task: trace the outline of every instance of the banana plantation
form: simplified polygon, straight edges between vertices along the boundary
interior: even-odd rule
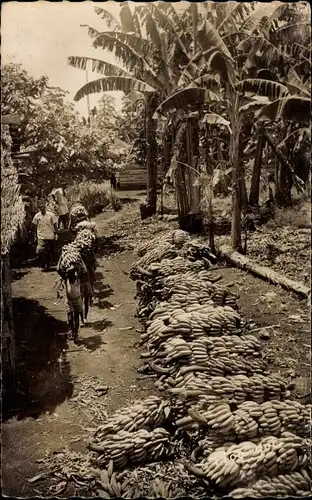
[[[4,495],[16,497],[98,498],[216,498],[306,497],[311,494],[311,346],[310,323],[311,289],[311,34],[310,7],[308,3],[254,2],[109,2],[91,4],[45,4],[28,14],[39,27],[49,9],[49,38],[41,26],[43,58],[32,50],[31,36],[18,5],[15,18],[22,36],[14,63],[6,44],[2,75],[1,200],[2,346],[3,421],[2,426],[2,482]],[[38,70],[25,63],[25,52],[31,54]],[[61,73],[66,69],[67,90],[61,88]],[[9,8],[3,13],[4,27],[9,17]],[[56,51],[48,65],[48,50]],[[86,104],[87,115],[80,114]]]

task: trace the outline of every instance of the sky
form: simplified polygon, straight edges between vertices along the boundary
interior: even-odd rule
[[[103,4],[87,1],[79,3],[61,2],[56,3],[40,0],[36,2],[6,2],[1,5],[1,46],[2,65],[11,62],[21,63],[24,69],[33,77],[39,77],[46,74],[49,78],[51,86],[57,86],[70,92],[69,98],[73,98],[75,94],[86,82],[86,72],[67,65],[67,56],[74,55],[95,57],[112,63],[116,62],[111,54],[100,49],[94,49],[86,28],[79,27],[83,24],[87,24],[101,31],[106,31],[105,23],[94,11],[95,4],[103,7]],[[82,115],[87,116],[87,106],[86,97],[76,104],[76,108]],[[113,2],[105,2],[105,6],[110,12],[118,14],[119,7]],[[108,93],[116,98],[116,106],[120,111],[122,93],[117,91]],[[90,97],[91,108],[95,105],[101,96],[93,93]],[[89,81],[100,77],[102,75],[89,73]]]

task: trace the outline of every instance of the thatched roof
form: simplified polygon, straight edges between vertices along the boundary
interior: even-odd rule
[[[1,135],[1,254],[6,254],[9,250],[11,245],[15,240],[18,230],[22,227],[25,217],[25,209],[20,192],[20,187],[18,183],[18,175],[16,169],[13,164],[9,152],[9,139],[7,133],[6,126],[2,126]]]

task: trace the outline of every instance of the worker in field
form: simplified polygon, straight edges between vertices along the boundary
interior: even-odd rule
[[[65,191],[61,188],[57,188],[52,191],[52,195],[56,205],[56,213],[59,219],[58,220],[58,227],[60,229],[62,225],[63,229],[67,229],[68,228],[69,220],[69,214],[68,203],[65,195]]]
[[[113,171],[110,175],[110,180],[111,188],[115,190],[116,190],[117,184],[116,176],[114,172]]]
[[[65,286],[66,294],[65,301],[68,319],[68,323],[70,328],[69,340],[74,340],[74,343],[77,343],[80,323],[80,316],[83,323],[83,305],[81,293],[81,279],[76,268],[73,266],[68,269],[66,275],[65,282]]]
[[[58,220],[55,214],[47,210],[45,200],[41,200],[38,205],[39,209],[32,221],[34,228],[35,228],[34,235],[36,246],[36,250],[37,256],[42,265],[43,269],[50,269],[54,256],[54,242],[57,238],[58,226]]]

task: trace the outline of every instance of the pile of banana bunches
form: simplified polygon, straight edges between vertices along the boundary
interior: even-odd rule
[[[303,405],[293,400],[285,382],[277,376],[269,373],[261,351],[261,342],[250,332],[251,326],[241,315],[237,306],[237,296],[228,288],[212,277],[211,270],[217,260],[209,248],[182,231],[176,229],[139,246],[137,252],[140,259],[132,266],[130,277],[137,282],[138,314],[146,328],[142,338],[147,350],[141,355],[145,364],[138,370],[155,375],[157,388],[162,391],[163,397],[152,396],[116,413],[97,430],[89,444],[96,457],[102,472],[99,484],[106,497],[123,494],[122,486],[116,480],[114,470],[120,470],[128,466],[180,457],[187,474],[200,478],[205,486],[217,496],[247,497],[280,496],[309,496],[311,488],[307,452],[309,445],[311,405]],[[193,445],[186,454],[181,454],[181,440]]]
[[[70,211],[71,227],[76,234],[75,238],[73,242],[63,246],[60,259],[59,268],[59,274],[64,276],[69,268],[72,267],[77,268],[78,274],[82,271],[83,265],[87,258],[94,251],[97,238],[97,234],[95,224],[89,220],[89,216],[85,207],[81,203],[77,203],[72,206]]]

